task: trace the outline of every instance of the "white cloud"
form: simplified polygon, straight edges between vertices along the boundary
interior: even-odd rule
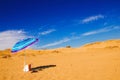
[[[72,40],[76,40],[82,38],[83,36],[87,36],[96,34],[100,33],[107,32],[114,30],[116,30],[120,29],[120,26],[110,26],[108,27],[107,27],[100,29],[88,32],[81,34],[83,35],[76,36],[72,36],[68,38],[65,38],[61,40],[53,42],[54,43],[49,43],[40,47],[37,48],[45,48],[58,45]]]
[[[39,30],[41,30],[49,25],[50,24],[45,24],[47,25],[41,25],[39,28]]]
[[[6,31],[0,32],[0,50],[3,50],[8,48],[12,48],[13,46],[18,40],[23,39],[29,36],[26,36],[24,31],[20,30],[10,30]]]
[[[64,38],[64,39],[51,43],[45,45],[38,48],[47,48],[48,47],[58,45],[69,41],[72,40],[68,38]]]
[[[120,26],[110,26],[108,27],[107,27],[100,29],[88,32],[82,34],[82,36],[87,36],[96,34],[106,32],[111,31],[116,29],[120,29]]]
[[[91,16],[86,18],[81,21],[81,23],[84,23],[82,24],[86,23],[97,20],[103,18],[104,18],[104,16],[99,14],[100,15]]]
[[[46,35],[51,33],[57,30],[53,29],[49,29],[49,30],[39,33],[39,35]]]

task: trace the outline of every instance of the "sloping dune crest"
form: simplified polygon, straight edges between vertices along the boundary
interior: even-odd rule
[[[84,45],[83,47],[86,48],[119,48],[120,46],[120,40],[107,40],[109,41],[97,42],[96,42]]]

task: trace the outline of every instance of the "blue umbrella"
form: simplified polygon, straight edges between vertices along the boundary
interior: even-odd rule
[[[17,52],[24,49],[29,46],[38,41],[38,39],[34,38],[26,38],[28,39],[24,39],[16,43],[13,47],[11,51],[13,53]]]
[[[24,39],[16,43],[13,47],[11,51],[13,53],[15,53],[24,49],[38,41],[38,39],[36,38],[26,38],[28,39]],[[26,59],[26,56],[24,56],[24,66],[26,63],[25,64]],[[25,54],[24,53],[24,55],[25,55]]]

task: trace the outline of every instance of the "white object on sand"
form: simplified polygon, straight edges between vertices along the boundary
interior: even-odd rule
[[[26,72],[30,71],[31,69],[31,64],[27,64],[29,65],[25,65],[23,71]]]

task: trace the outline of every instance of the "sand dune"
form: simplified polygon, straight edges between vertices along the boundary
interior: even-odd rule
[[[77,48],[62,48],[47,50],[33,50],[31,49],[22,51],[15,54],[16,55],[11,54],[10,49],[4,50],[5,51],[0,51],[0,80],[120,80],[120,40],[107,40],[109,41],[98,42],[87,44],[81,47]],[[23,72],[24,58],[24,53],[26,53],[27,59],[27,63],[32,65],[32,71],[27,72]]]
[[[97,42],[96,42],[84,45],[83,47],[88,48],[115,48],[116,47],[117,48],[118,47],[119,49],[120,45],[120,40],[107,40],[109,41]]]

